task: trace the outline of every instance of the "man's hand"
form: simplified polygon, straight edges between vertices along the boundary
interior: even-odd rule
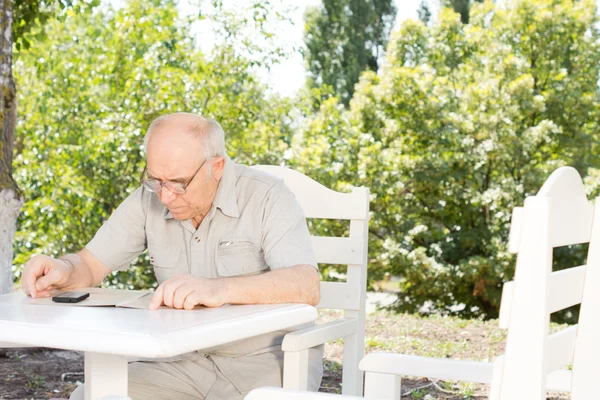
[[[225,285],[222,279],[209,279],[194,277],[187,274],[173,277],[162,283],[157,289],[151,301],[149,308],[153,310],[158,308],[163,304],[170,308],[191,310],[197,305],[202,305],[208,307],[220,307],[225,303],[224,298]]]
[[[25,265],[21,279],[22,283],[22,288],[25,293],[33,298],[50,297],[50,290],[57,289],[62,289],[67,283],[73,272],[73,265],[60,259],[56,259],[43,255],[36,255],[29,260]]]

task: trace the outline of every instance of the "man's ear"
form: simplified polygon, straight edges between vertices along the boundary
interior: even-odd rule
[[[225,158],[223,157],[215,157],[212,163],[213,172],[213,176],[215,180],[220,181],[223,175],[225,163]]]

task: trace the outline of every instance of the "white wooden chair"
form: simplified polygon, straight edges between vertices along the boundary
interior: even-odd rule
[[[523,209],[516,211],[517,219],[522,219],[520,231],[516,231],[511,246],[518,254],[514,283],[506,287],[503,294],[503,307],[505,312],[501,317],[501,323],[509,328],[505,355],[496,361],[491,399],[546,399],[548,374],[572,364],[572,372],[563,373],[563,385],[571,390],[571,400],[598,399],[596,383],[598,370],[597,363],[600,358],[600,319],[598,314],[600,310],[600,198],[596,202],[596,207],[587,201],[580,175],[572,168],[565,167],[555,171],[536,196],[528,198]],[[553,248],[589,242],[587,264],[552,273]],[[578,324],[549,335],[550,314],[581,303]],[[504,306],[504,302],[512,303],[512,307]]]
[[[400,399],[401,376],[425,376],[441,379],[491,383],[490,400],[545,400],[547,390],[571,391],[571,400],[589,400],[598,398],[596,384],[597,362],[600,358],[600,319],[598,315],[600,310],[600,199],[596,201],[596,212],[585,196],[581,179],[573,168],[563,167],[554,172],[536,196],[528,197],[524,207],[513,210],[509,250],[518,253],[515,280],[504,285],[499,323],[502,328],[508,328],[506,352],[492,363],[449,360],[388,353],[371,353],[360,362],[360,368],[366,371],[365,399]],[[552,273],[552,248],[587,242],[589,247],[587,264]],[[578,324],[549,335],[550,314],[580,303],[581,307]],[[301,394],[268,388],[259,388],[252,392],[251,400],[311,398],[320,399],[322,394],[306,394],[302,397],[293,397]],[[572,371],[565,368],[572,364]]]
[[[316,392],[310,392],[272,387],[261,387],[263,388],[258,388],[251,391],[244,397],[244,400],[305,400],[309,399],[314,400],[358,400],[365,399],[362,397],[353,396]]]
[[[318,308],[344,310],[343,318],[287,334],[282,343],[284,354],[284,369],[283,386],[288,389],[307,390],[308,380],[308,349],[340,338],[344,339],[342,393],[349,395],[361,395],[363,386],[363,373],[358,368],[358,364],[364,353],[365,306],[368,244],[369,189],[364,187],[354,188],[351,193],[341,193],[329,189],[301,173],[285,167],[269,166],[255,166],[255,168],[282,178],[295,195],[307,218],[346,220],[350,220],[349,237],[323,237],[313,236],[312,241],[318,263],[347,265],[347,282],[321,282],[321,298]]]
[[[440,379],[492,383],[490,400],[545,399],[547,390],[572,391],[572,400],[598,398],[597,389],[593,387],[597,373],[596,363],[600,358],[600,248],[600,201],[595,204],[598,211],[594,216],[594,206],[587,201],[580,175],[571,167],[562,167],[553,173],[536,196],[528,197],[523,208],[516,208],[513,213],[509,246],[510,251],[517,253],[515,280],[504,284],[499,325],[508,329],[506,353],[493,363],[435,359],[405,355],[380,353],[367,355],[360,363],[360,368],[366,371],[365,398],[396,399],[400,398],[401,375],[434,377]],[[552,273],[553,247],[589,242],[588,264]],[[579,324],[549,335],[550,314],[581,303]],[[572,371],[565,369],[570,363],[574,366]]]

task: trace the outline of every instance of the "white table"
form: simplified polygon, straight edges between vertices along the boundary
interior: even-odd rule
[[[203,308],[190,311],[169,309],[149,310],[90,307],[29,305],[23,292],[0,296],[0,347],[29,346],[58,348],[85,352],[85,399],[98,399],[107,395],[127,396],[127,362],[130,357],[156,358],[169,357],[192,351],[204,349],[314,321],[317,317],[317,311],[313,306],[298,304],[224,306],[219,308]]]

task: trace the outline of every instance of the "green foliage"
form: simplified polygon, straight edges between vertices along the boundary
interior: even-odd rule
[[[145,131],[151,120],[162,114],[180,111],[195,112],[220,121],[227,135],[228,153],[241,163],[280,163],[291,139],[289,103],[265,94],[266,89],[251,71],[258,61],[245,58],[232,46],[220,45],[209,56],[200,52],[188,35],[191,21],[179,18],[173,1],[135,0],[119,11],[99,9],[92,13],[69,12],[64,21],[54,21],[47,24],[48,40],[19,54],[14,67],[19,89],[20,120],[17,129],[16,179],[24,191],[25,200],[15,244],[15,278],[19,277],[20,265],[36,252],[55,256],[81,249],[124,198],[137,187],[144,163],[142,144]],[[109,280],[110,284],[135,288],[149,287],[156,282],[148,267],[147,257],[143,254],[131,270],[113,275]]]
[[[241,2],[235,2],[220,0],[200,1],[201,6],[200,11],[202,19],[209,19],[212,23],[216,38],[215,46],[225,46],[239,51],[249,64],[269,68],[298,49],[295,44],[281,38],[281,32],[282,23],[293,25],[294,23],[290,16],[294,7],[287,6],[281,2],[276,2],[269,0],[256,0]]]
[[[14,0],[14,8],[13,37],[15,46],[18,51],[22,49],[28,49],[31,45],[31,39],[39,40],[44,39],[46,34],[44,26],[50,19],[57,18],[62,19],[66,14],[66,10],[70,9],[76,13],[85,12],[99,4],[100,0]]]
[[[201,15],[215,20],[229,40],[220,40],[211,54],[203,54],[188,37],[191,21],[178,17],[173,0],[134,0],[121,10],[66,10],[64,18],[46,23],[47,41],[19,53],[14,66],[19,89],[20,120],[17,127],[15,178],[24,191],[25,201],[15,245],[17,267],[35,253],[54,255],[76,251],[85,245],[111,212],[137,186],[143,163],[142,137],[150,121],[159,115],[177,111],[195,112],[220,120],[227,134],[228,151],[237,161],[249,164],[289,164],[327,186],[343,192],[362,185],[372,188],[369,273],[371,282],[390,274],[401,277],[398,310],[423,310],[492,317],[497,316],[502,282],[513,277],[514,260],[506,248],[511,208],[522,204],[558,166],[571,165],[581,172],[590,197],[600,195],[599,122],[600,101],[598,87],[600,62],[598,22],[594,1],[514,0],[496,6],[490,1],[472,6],[467,26],[451,9],[443,9],[430,27],[419,21],[406,21],[388,44],[386,60],[378,76],[375,67],[363,73],[353,95],[342,72],[357,73],[364,70],[356,60],[376,53],[373,47],[362,53],[354,46],[367,36],[345,30],[351,20],[339,7],[354,2],[325,2],[326,17],[313,9],[315,47],[329,77],[343,79],[310,89],[297,105],[270,95],[252,72],[256,65],[273,65],[286,51],[274,39],[273,18],[259,2],[249,4],[251,13],[236,14],[216,0]],[[151,287],[155,281],[144,254],[130,270],[112,275],[107,284],[133,288]],[[322,235],[347,234],[348,224],[313,221],[310,229]],[[555,251],[557,268],[564,268],[566,259],[584,260],[585,248],[566,248]],[[245,30],[250,26],[265,40],[249,40]],[[323,273],[335,272],[335,266],[324,266]],[[346,57],[344,52],[356,53],[356,59]]]
[[[325,185],[340,190],[363,185],[372,188],[369,279],[380,279],[387,271],[402,278],[396,308],[413,312],[425,308],[431,311],[493,317],[498,313],[502,282],[513,277],[514,260],[506,248],[511,208],[523,204],[525,196],[533,194],[554,169],[563,165],[575,166],[583,176],[591,194],[600,188],[599,127],[600,102],[598,84],[600,62],[598,22],[594,1],[519,0],[496,6],[490,1],[472,6],[470,25],[462,24],[458,15],[444,8],[431,28],[418,21],[406,21],[390,42],[382,74],[364,73],[347,111],[333,99],[325,100],[316,115],[309,119],[294,145],[294,167],[308,172]],[[566,249],[557,256],[583,254]]]
[[[392,0],[322,0],[322,7],[310,7],[306,13],[305,40],[306,49],[305,58],[307,62],[309,81],[309,86],[330,85],[339,96],[343,103],[347,105],[354,92],[354,86],[358,81],[361,73],[366,70],[377,71],[380,55],[388,40],[390,30],[395,19],[396,11]]]

